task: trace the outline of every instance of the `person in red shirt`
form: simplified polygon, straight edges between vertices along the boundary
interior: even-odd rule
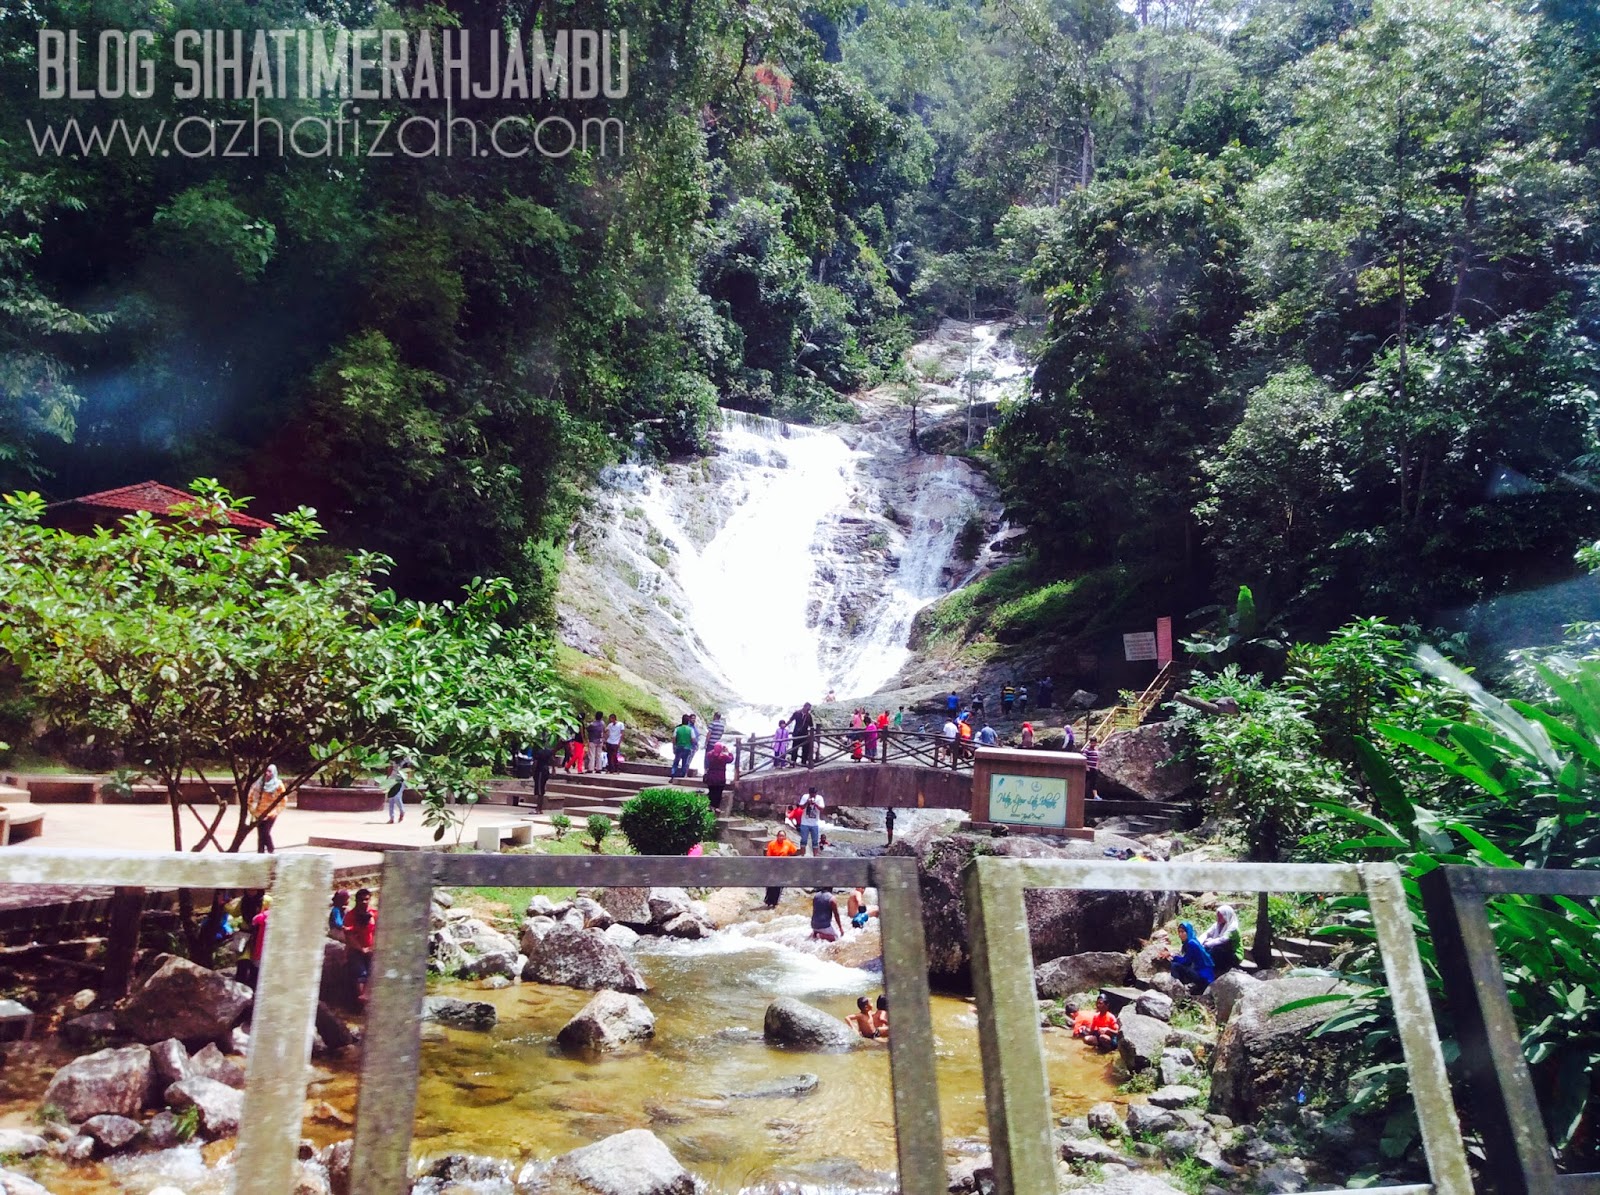
[[[1069,1020],[1070,1031],[1074,1037],[1087,1037],[1091,1031],[1091,1026],[1094,1015],[1093,1010],[1083,1009],[1074,1002],[1069,1002],[1063,1007]]]
[[[377,922],[377,912],[371,905],[372,892],[363,887],[356,892],[354,905],[345,919],[345,938],[350,951],[352,968],[356,983],[358,1001],[364,1005],[367,999],[367,990],[371,972]]]
[[[1085,1039],[1095,1046],[1099,1051],[1104,1052],[1117,1048],[1120,1037],[1120,1023],[1114,1014],[1110,1011],[1106,996],[1102,993],[1096,999],[1095,1012],[1090,1021],[1088,1034]]]

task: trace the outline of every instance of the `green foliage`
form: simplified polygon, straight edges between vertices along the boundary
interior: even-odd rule
[[[955,548],[958,558],[969,563],[977,559],[983,546],[984,536],[984,524],[981,515],[972,512],[964,521],[957,535]]]
[[[557,813],[552,815],[550,820],[555,832],[555,837],[558,841],[563,839],[572,826],[571,818],[564,814]]]
[[[672,787],[656,787],[642,790],[622,806],[620,828],[635,852],[642,855],[684,855],[694,845],[710,839],[715,831],[715,814],[704,794]]]
[[[593,844],[593,849],[598,852],[613,828],[613,823],[607,815],[597,813],[589,816],[587,823],[587,833]]]
[[[197,1106],[192,1105],[179,1111],[174,1128],[174,1132],[178,1141],[186,1142],[192,1139],[199,1130],[199,1110]]]

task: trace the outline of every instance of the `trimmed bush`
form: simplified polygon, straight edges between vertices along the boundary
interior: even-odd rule
[[[622,806],[619,826],[635,852],[640,855],[684,855],[696,844],[710,839],[715,831],[715,815],[705,794],[672,787],[656,787],[642,790]]]

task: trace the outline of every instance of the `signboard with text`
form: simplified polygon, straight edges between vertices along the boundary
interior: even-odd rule
[[[1063,776],[1031,776],[997,773],[990,776],[989,795],[989,818],[994,822],[1037,826],[1062,827],[1066,825],[1067,799],[1067,779]]]
[[[1126,661],[1153,661],[1157,659],[1156,632],[1138,632],[1123,635]]]

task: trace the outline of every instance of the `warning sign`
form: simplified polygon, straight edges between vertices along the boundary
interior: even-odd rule
[[[1157,645],[1155,631],[1124,634],[1125,660],[1130,661],[1153,661],[1157,659]]]

